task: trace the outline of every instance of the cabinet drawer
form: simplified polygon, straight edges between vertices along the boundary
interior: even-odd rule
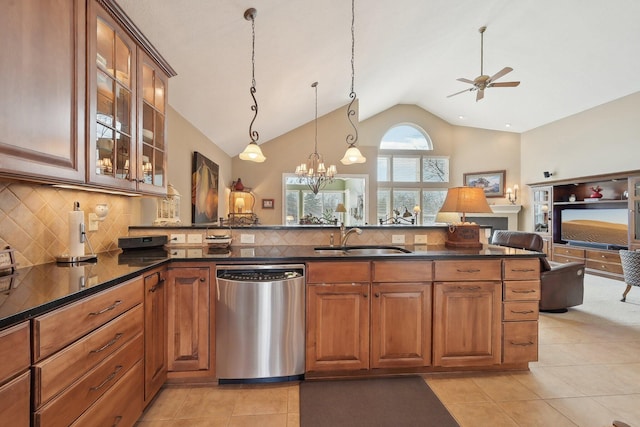
[[[347,262],[315,262],[307,264],[307,283],[334,283],[357,282],[364,282],[368,283],[370,279],[370,264],[368,261],[364,262]]]
[[[25,370],[29,367],[31,362],[30,351],[30,331],[28,322],[24,322],[1,331],[0,332],[0,385],[5,380]]]
[[[538,301],[540,298],[540,280],[532,280],[528,281],[504,281],[504,290],[503,297],[504,301],[512,301],[533,300]]]
[[[34,414],[34,427],[47,426],[67,426],[72,422],[108,390],[123,377],[126,372],[142,359],[143,351],[143,335],[139,334],[135,339],[112,355],[91,371],[81,378],[51,401],[45,405]]]
[[[553,248],[554,255],[565,255],[578,258],[585,258],[585,249],[574,248],[560,245],[555,245]]]
[[[501,260],[474,260],[452,261],[436,261],[434,265],[435,271],[434,276],[434,280],[439,281],[464,281],[487,280],[501,280],[502,276],[501,268],[502,264]]]
[[[2,414],[2,425],[14,427],[29,427],[31,415],[30,408],[30,372],[28,371],[0,387],[0,414]]]
[[[576,262],[585,263],[584,258],[576,258],[562,255],[554,254],[553,256],[553,260],[554,262],[563,263]]]
[[[143,297],[143,281],[140,277],[87,298],[38,317],[33,320],[34,335],[33,358],[36,362],[64,347],[84,335],[118,316],[141,302]]]
[[[621,263],[620,256],[618,252],[609,252],[593,250],[586,250],[586,260],[592,260],[613,263]]]
[[[539,306],[538,301],[515,301],[511,302],[503,302],[503,321],[516,321],[537,320],[539,313]]]
[[[606,262],[591,260],[586,260],[586,267],[592,269],[609,272],[619,274],[623,274],[622,268],[621,264],[610,263]]]
[[[520,363],[534,361],[538,360],[538,321],[526,321],[524,322],[507,322],[503,323],[503,363]]]
[[[540,260],[536,258],[534,259],[504,259],[504,280],[525,280],[530,279],[535,280],[539,280],[540,276]]]
[[[114,425],[133,426],[136,422],[142,413],[143,407],[142,397],[143,393],[142,362],[139,362],[131,369],[110,389],[71,425],[72,427],[89,426],[110,426]]]
[[[34,368],[34,407],[38,408],[74,381],[124,345],[142,331],[143,319],[143,311],[142,306],[138,305],[126,313],[53,355],[36,364]]]
[[[374,261],[372,273],[374,282],[430,282],[432,279],[432,267],[433,263],[430,261]]]

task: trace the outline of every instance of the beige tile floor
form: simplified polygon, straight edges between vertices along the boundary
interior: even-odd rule
[[[425,375],[425,379],[462,427],[513,427],[517,426],[572,427],[610,427],[615,418],[636,427],[640,427],[640,289],[633,288],[625,303],[618,302],[625,285],[620,282],[587,275],[585,283],[585,303],[563,314],[540,314],[540,334],[539,361],[530,364],[530,371],[510,373],[478,373]],[[299,396],[297,383],[255,386],[165,387],[139,420],[137,427],[195,426],[259,426],[290,427],[299,425]]]

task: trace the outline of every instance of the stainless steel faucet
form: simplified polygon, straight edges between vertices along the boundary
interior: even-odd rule
[[[341,245],[342,247],[346,247],[347,241],[350,235],[355,232],[355,233],[359,235],[362,234],[363,230],[357,227],[352,228],[348,230],[347,231],[343,223],[341,223],[340,231],[341,239]]]

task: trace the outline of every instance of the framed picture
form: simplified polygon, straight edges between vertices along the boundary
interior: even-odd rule
[[[194,152],[193,156],[192,179],[192,224],[198,224],[218,222],[218,190],[219,166],[208,158],[198,152]]]
[[[506,170],[500,170],[498,171],[479,172],[471,173],[467,173],[463,174],[464,185],[471,187],[480,187],[484,189],[485,195],[487,197],[505,197],[505,180]]]
[[[274,209],[274,199],[262,199],[262,208],[265,209]]]

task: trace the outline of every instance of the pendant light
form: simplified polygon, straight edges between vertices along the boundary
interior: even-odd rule
[[[358,130],[352,118],[356,113],[352,106],[357,96],[354,89],[355,66],[354,65],[355,41],[354,20],[355,22],[355,8],[354,6],[355,0],[352,0],[351,41],[351,90],[349,96],[351,100],[347,108],[347,117],[354,130],[354,134],[347,134],[346,141],[349,146],[344,156],[340,161],[345,165],[349,165],[357,163],[365,163],[366,159],[356,146],[358,138]]]
[[[254,112],[254,116],[250,123],[249,130],[249,134],[251,141],[247,146],[243,152],[239,154],[240,159],[260,163],[264,162],[266,159],[257,143],[259,136],[257,131],[252,130],[252,127],[257,117],[258,111],[258,105],[255,95],[256,91],[255,70],[255,18],[257,14],[257,10],[254,8],[249,8],[244,13],[244,18],[251,21],[252,25],[252,55],[251,59],[252,65],[252,85],[250,89],[250,93],[253,100],[253,104],[250,109]]]
[[[314,152],[310,154],[307,160],[296,167],[295,173],[300,183],[306,184],[315,195],[330,182],[332,182],[337,172],[336,165],[330,165],[327,169],[322,155],[318,153],[317,146],[317,123],[318,119],[317,104],[317,89],[318,83],[314,82],[311,86],[315,89],[315,133]]]

